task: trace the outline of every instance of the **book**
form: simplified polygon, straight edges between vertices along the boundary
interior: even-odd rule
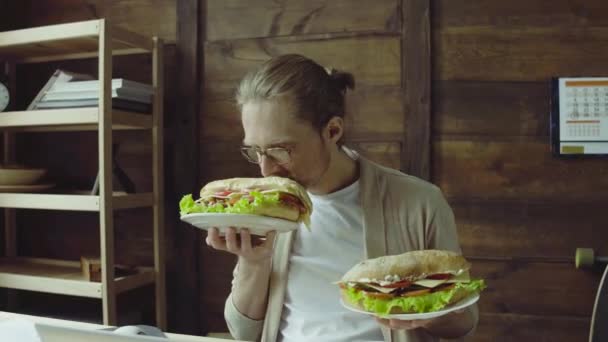
[[[36,109],[51,109],[68,108],[91,107],[98,107],[98,98],[93,99],[73,100],[51,101],[40,102],[36,107]],[[153,105],[115,98],[112,101],[112,108],[143,113],[150,113]]]
[[[90,80],[94,78],[90,75],[77,73],[66,71],[61,69],[57,69],[51,76],[49,79],[34,98],[28,106],[26,110],[32,110],[36,109],[37,105],[42,99],[48,90],[55,86],[77,80]]]
[[[47,91],[40,102],[69,100],[76,100],[97,99],[99,95],[99,90],[67,91],[53,91]],[[120,89],[112,89],[110,97],[144,103],[152,103],[152,94],[147,94],[140,92],[134,92],[127,89],[118,88]]]
[[[53,88],[52,86],[52,91],[99,91],[99,80],[86,80],[84,81],[79,81],[64,83],[56,84]],[[118,79],[112,79],[111,86],[112,89],[128,89],[134,91],[138,91],[151,94],[153,93],[153,88],[151,85],[129,80],[120,78]]]

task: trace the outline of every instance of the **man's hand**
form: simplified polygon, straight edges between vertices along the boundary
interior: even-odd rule
[[[276,235],[276,231],[269,231],[264,239],[257,236],[252,236],[247,228],[241,228],[237,235],[237,228],[231,227],[226,230],[225,237],[221,237],[217,228],[213,228],[209,229],[206,241],[207,244],[215,249],[229,252],[239,256],[239,260],[243,260],[250,263],[258,263],[264,261],[269,260],[272,255],[274,240]]]
[[[391,319],[375,318],[379,323],[391,329],[398,330],[411,330],[419,328],[424,328],[431,323],[433,319],[423,320],[405,320]]]

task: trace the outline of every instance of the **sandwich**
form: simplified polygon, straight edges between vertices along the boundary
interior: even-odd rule
[[[398,255],[386,256],[363,261],[356,265],[347,272],[338,283],[342,299],[345,305],[381,316],[393,314],[425,313],[439,311],[451,305],[480,292],[486,287],[483,279],[471,280],[469,276],[470,264],[465,258],[458,254],[450,251],[436,250],[417,250]]]
[[[309,226],[312,209],[312,203],[305,189],[299,184],[291,179],[273,176],[264,178],[234,178],[214,181],[207,184],[200,190],[200,197],[195,201],[192,195],[184,195],[180,202],[180,215],[185,215],[195,213],[219,213],[259,215],[287,220],[294,222],[302,222]]]

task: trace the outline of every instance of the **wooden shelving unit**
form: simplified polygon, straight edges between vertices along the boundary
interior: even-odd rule
[[[64,261],[48,259],[12,257],[12,258],[0,258],[0,287],[27,290],[40,292],[70,295],[102,299],[102,283],[87,281],[81,272],[80,263],[75,261]],[[116,294],[142,286],[154,283],[154,268],[139,267],[137,274],[128,276],[115,278]]]
[[[97,130],[99,126],[99,107],[91,108],[77,108],[45,110],[3,112],[0,118],[0,127],[7,131],[18,131],[22,132],[41,131],[82,131]],[[148,115],[128,112],[112,109],[112,129],[117,130],[125,130],[148,129],[152,128],[152,118]]]
[[[98,73],[100,82],[98,107],[6,112],[0,113],[0,129],[4,137],[4,162],[12,162],[15,154],[13,135],[19,132],[52,131],[98,131],[99,195],[50,194],[38,193],[0,193],[0,208],[4,208],[5,242],[6,255],[0,259],[0,287],[102,299],[103,324],[117,325],[116,299],[119,293],[150,284],[155,284],[156,322],[159,328],[166,329],[163,203],[163,108],[162,41],[156,37],[148,38],[110,25],[106,19],[95,20],[25,29],[0,33],[0,61],[11,64],[10,70],[15,70],[14,64],[54,61],[97,57],[98,61]],[[101,282],[88,282],[82,274],[79,261],[67,261],[18,257],[16,242],[16,220],[15,209],[34,209],[96,212],[99,216],[102,275]],[[153,192],[117,195],[112,192],[112,130],[152,130]],[[114,277],[114,236],[113,215],[116,210],[151,206],[153,214],[154,267],[139,267],[136,274],[123,277]],[[154,90],[152,115],[111,109],[112,56],[145,52],[152,55],[153,63],[152,85]]]

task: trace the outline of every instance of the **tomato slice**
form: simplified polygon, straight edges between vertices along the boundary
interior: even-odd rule
[[[299,213],[303,213],[307,210],[306,209],[299,198],[293,195],[285,193],[280,193],[279,197],[281,202],[282,202],[286,205],[295,207],[296,208],[301,212]]]
[[[231,191],[225,190],[227,191],[223,191],[217,192],[214,194],[217,196],[221,196],[225,197],[231,194],[233,192]]]
[[[450,279],[452,276],[452,274],[446,273],[442,274],[434,274],[427,277],[425,278],[428,279],[439,280]]]

